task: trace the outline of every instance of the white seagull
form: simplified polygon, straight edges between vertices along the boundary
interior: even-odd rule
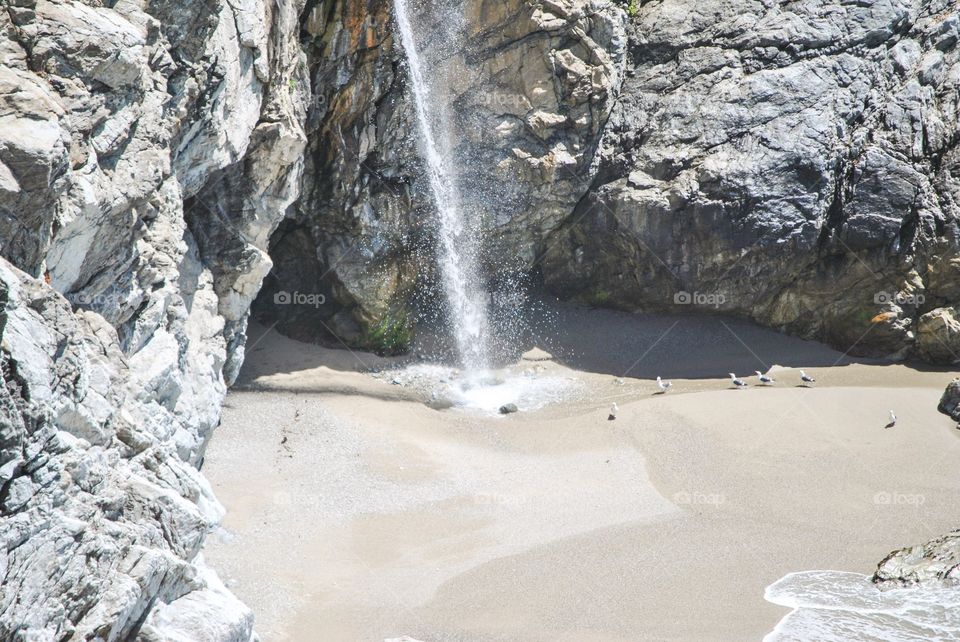
[[[737,376],[733,373],[728,373],[731,378],[732,383],[737,389],[747,387],[747,383],[741,379],[737,378]]]
[[[672,386],[672,382],[668,381],[663,381],[659,375],[657,378],[657,384],[663,394]]]
[[[895,426],[897,421],[897,418],[893,410],[890,410],[889,415],[889,423],[884,427],[888,429]]]
[[[800,372],[802,382],[806,385],[807,384],[813,383],[816,381],[815,378],[808,376],[802,369]]]
[[[617,417],[618,409],[618,405],[614,402],[611,406],[609,415],[608,416],[608,420],[611,421],[615,420]]]
[[[767,385],[772,384],[770,383],[775,383],[775,379],[767,375],[763,374],[759,371],[755,371],[757,376],[762,384]]]

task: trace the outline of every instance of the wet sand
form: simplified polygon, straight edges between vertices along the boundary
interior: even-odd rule
[[[792,571],[822,568],[869,573],[889,550],[947,532],[960,508],[960,435],[934,407],[951,373],[919,371],[908,366],[855,363],[830,349],[755,328],[723,328],[711,319],[681,319],[673,331],[685,342],[682,363],[653,346],[661,332],[639,330],[646,343],[634,347],[639,370],[674,376],[698,368],[725,373],[732,359],[741,367],[768,359],[803,368],[818,378],[818,388],[798,388],[796,369],[776,369],[777,387],[734,390],[722,379],[674,379],[674,391],[658,396],[650,380],[614,379],[627,356],[620,345],[606,362],[594,354],[594,373],[550,363],[542,376],[572,377],[580,387],[578,395],[538,411],[498,417],[457,410],[430,410],[413,392],[354,370],[390,365],[377,358],[298,344],[270,332],[252,347],[240,387],[229,395],[224,417],[207,453],[204,470],[228,511],[221,533],[208,539],[206,558],[237,595],[253,607],[262,640],[378,640],[406,635],[426,642],[500,640],[760,640],[788,611],[763,600],[764,588]],[[645,319],[583,312],[595,332]],[[896,427],[884,430],[890,408],[899,414]],[[606,419],[612,401],[621,407],[615,422]]]

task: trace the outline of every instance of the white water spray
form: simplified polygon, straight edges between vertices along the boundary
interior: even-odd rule
[[[422,60],[414,35],[407,0],[394,0],[396,18],[407,61],[426,172],[438,217],[439,254],[438,259],[449,312],[449,321],[463,367],[467,370],[484,370],[488,365],[488,325],[485,290],[481,287],[477,262],[478,242],[476,231],[468,224],[456,183],[457,175],[452,163],[453,155],[448,143],[450,133],[443,95],[436,83],[442,74],[430,73],[432,82],[426,79]]]

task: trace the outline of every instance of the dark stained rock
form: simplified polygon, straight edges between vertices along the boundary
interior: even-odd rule
[[[950,417],[960,424],[960,379],[954,379],[947,387],[938,405],[938,411]]]

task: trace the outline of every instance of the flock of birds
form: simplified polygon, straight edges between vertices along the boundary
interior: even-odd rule
[[[737,377],[736,373],[728,373],[731,380],[732,386],[736,389],[741,389],[749,386],[749,383],[743,379]],[[761,385],[766,386],[776,383],[776,379],[759,371],[754,371]],[[664,380],[658,375],[656,382],[661,392],[656,394],[664,394],[673,386],[672,382]],[[816,382],[816,379],[808,375],[801,369],[799,373],[802,386],[807,387]],[[889,410],[889,422],[884,428],[891,428],[896,425],[897,418],[893,410]],[[618,405],[614,402],[611,407],[608,420],[615,420],[618,412]]]

